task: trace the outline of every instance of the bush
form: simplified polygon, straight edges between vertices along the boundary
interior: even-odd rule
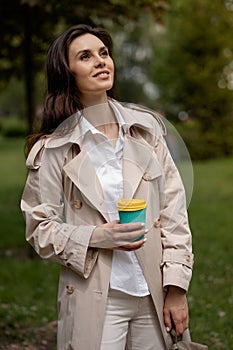
[[[2,118],[0,121],[0,132],[3,136],[8,137],[23,137],[27,135],[28,130],[26,121],[22,120],[21,120],[17,117],[13,116],[9,116],[9,117]]]
[[[190,120],[183,123],[179,123],[175,124],[176,129],[177,129],[184,141],[186,145],[191,156],[192,160],[201,160],[213,158],[220,157],[233,154],[233,142],[232,138],[233,130],[233,124],[230,120],[224,119],[226,120],[221,119],[214,127],[205,132],[202,131],[200,125],[197,121]]]

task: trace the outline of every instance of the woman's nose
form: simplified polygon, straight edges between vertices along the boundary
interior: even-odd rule
[[[102,57],[98,56],[96,59],[95,66],[98,67],[104,67],[105,65],[105,61]]]

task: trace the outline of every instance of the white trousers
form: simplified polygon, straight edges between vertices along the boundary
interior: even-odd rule
[[[108,298],[105,316],[105,321],[104,325],[100,350],[165,350],[165,346],[160,327],[151,296],[141,297],[130,296],[130,295],[114,290],[110,290]]]

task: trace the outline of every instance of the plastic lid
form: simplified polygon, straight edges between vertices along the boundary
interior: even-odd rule
[[[142,209],[146,208],[146,202],[145,200],[135,199],[127,199],[123,198],[118,200],[117,209],[120,211],[129,211],[142,210]]]

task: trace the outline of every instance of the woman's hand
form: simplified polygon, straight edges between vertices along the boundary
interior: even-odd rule
[[[112,249],[117,249],[121,250],[130,251],[138,249],[145,243],[146,239],[147,238],[143,238],[137,241],[132,242],[132,241],[142,235],[144,235],[148,232],[144,228],[144,223],[136,222],[138,223],[133,223],[121,224],[117,221],[112,221],[112,222],[100,225],[95,228],[92,234],[89,245],[90,247]]]
[[[188,305],[186,296],[186,292],[182,289],[178,287],[174,286],[169,286],[169,288],[165,299],[164,308],[164,319],[165,325],[169,331],[171,330],[174,325],[176,332],[177,335],[182,335],[184,331],[188,328],[189,315],[188,314]]]

